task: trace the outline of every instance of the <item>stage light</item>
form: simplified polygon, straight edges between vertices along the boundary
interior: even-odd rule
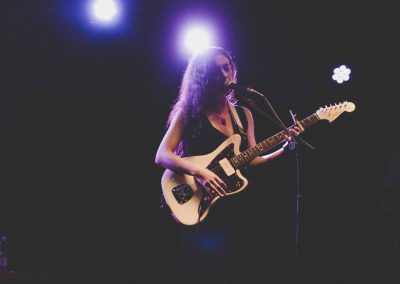
[[[100,25],[112,25],[117,23],[120,15],[120,6],[118,1],[112,0],[95,0],[90,2],[89,7],[89,13],[92,23]]]
[[[196,28],[191,28],[186,31],[184,39],[184,45],[186,50],[192,54],[193,54],[202,50],[210,46],[211,46],[212,41],[212,37],[210,32],[205,29],[206,28],[194,27]]]
[[[332,75],[332,79],[336,81],[336,82],[340,84],[344,82],[344,81],[348,81],[350,77],[351,70],[344,65],[342,65],[339,67],[334,69],[334,74]]]

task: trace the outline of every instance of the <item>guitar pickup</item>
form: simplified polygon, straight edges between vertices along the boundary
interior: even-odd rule
[[[187,184],[182,184],[175,186],[172,190],[172,192],[175,198],[179,204],[183,204],[190,200],[193,195],[193,189]]]
[[[235,170],[232,166],[228,159],[226,158],[225,158],[221,160],[220,159],[219,163],[221,167],[224,171],[227,176],[231,176],[231,175],[235,174]]]

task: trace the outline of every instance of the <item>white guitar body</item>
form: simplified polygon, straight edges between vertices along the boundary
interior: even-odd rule
[[[179,222],[185,225],[194,225],[203,220],[208,215],[210,208],[221,196],[218,192],[212,191],[207,191],[193,176],[184,174],[179,174],[167,169],[164,173],[161,180],[163,195],[167,204],[171,210],[173,217]],[[226,140],[216,149],[212,152],[206,155],[188,157],[184,158],[185,161],[196,164],[204,168],[208,167],[210,168],[218,167],[218,176],[228,185],[228,189],[224,194],[229,195],[242,191],[248,184],[247,179],[241,174],[239,169],[234,169],[229,165],[220,161],[229,158],[240,153],[239,149],[241,141],[240,135],[236,134]],[[177,197],[180,195],[182,198]]]

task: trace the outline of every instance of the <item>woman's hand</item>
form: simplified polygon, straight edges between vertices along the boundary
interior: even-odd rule
[[[205,168],[197,171],[194,176],[205,188],[212,191],[215,191],[221,196],[227,195],[225,189],[227,189],[227,187],[223,180],[219,178],[216,174],[209,170]]]
[[[289,132],[293,135],[291,136],[287,135],[289,134],[285,134],[285,137],[287,141],[283,144],[282,149],[284,150],[289,146],[289,142],[293,141],[292,140],[292,136],[298,136],[300,134],[301,130],[299,127],[295,126],[295,127],[289,129]]]

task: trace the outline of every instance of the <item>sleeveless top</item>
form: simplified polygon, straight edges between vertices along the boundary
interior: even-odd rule
[[[189,131],[185,131],[184,136],[182,140],[183,152],[183,156],[191,156],[204,155],[208,154],[217,148],[221,143],[225,141],[228,137],[213,126],[205,115],[201,120],[201,127],[198,135],[192,135]],[[244,111],[243,107],[235,106],[240,120],[244,129],[241,130],[235,121],[235,120],[230,110],[230,115],[233,127],[234,134],[238,134],[241,135],[241,140],[240,151],[242,152],[248,148],[247,136],[246,135],[248,125],[247,118]]]

